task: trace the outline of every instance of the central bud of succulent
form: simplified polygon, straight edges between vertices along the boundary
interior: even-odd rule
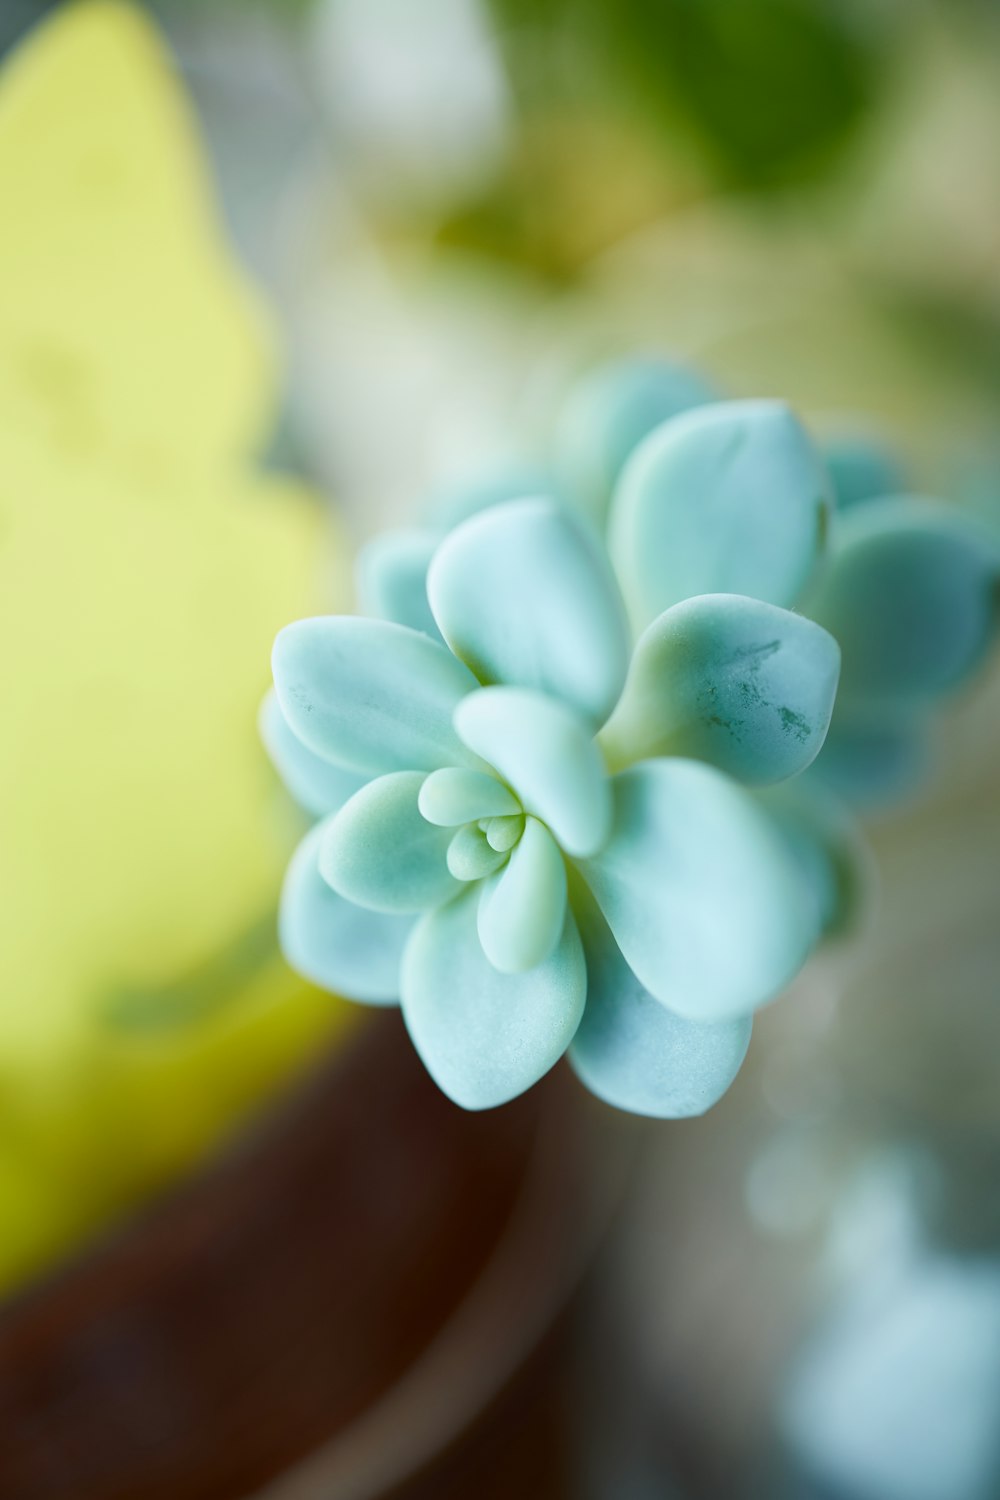
[[[522,972],[544,961],[559,943],[567,913],[567,858],[590,857],[603,845],[610,827],[610,799],[604,762],[590,730],[569,707],[533,690],[490,686],[466,696],[457,707],[454,720],[457,736],[468,755],[468,764],[445,767],[429,773],[419,790],[418,807],[423,818],[438,829],[455,829],[447,848],[447,869],[458,882],[482,882],[478,926],[482,947],[493,965],[502,972]]]
[[[521,802],[514,792],[490,771],[450,766],[428,776],[421,789],[418,801],[419,810],[426,821],[439,827],[457,829],[447,849],[447,864],[452,876],[463,882],[479,880],[494,874],[506,864],[524,834],[526,818]]]

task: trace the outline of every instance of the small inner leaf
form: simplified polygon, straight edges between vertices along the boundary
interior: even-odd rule
[[[507,859],[507,851],[498,851],[489,844],[485,834],[475,825],[470,823],[457,831],[448,848],[447,855],[448,869],[455,879],[468,882],[481,879],[497,871]]]
[[[517,815],[521,807],[512,792],[496,778],[488,774],[461,767],[445,767],[428,776],[421,789],[419,800],[420,812],[429,823],[444,827],[452,827],[505,815]]]
[[[563,930],[567,901],[566,869],[558,848],[548,830],[534,818],[527,818],[522,838],[511,855],[506,869],[483,888],[478,915],[478,930],[485,954],[495,968],[504,973],[525,972],[547,959],[558,943]]]
[[[491,765],[515,788],[522,807],[545,823],[563,849],[572,856],[589,857],[599,849],[609,833],[611,800],[603,758],[586,724],[565,705],[542,694],[523,689],[492,686],[469,695],[456,709],[455,728],[465,744]]]
[[[493,849],[502,852],[510,851],[518,842],[524,830],[525,818],[523,814],[511,816],[496,817],[488,820],[484,831],[487,839]]]

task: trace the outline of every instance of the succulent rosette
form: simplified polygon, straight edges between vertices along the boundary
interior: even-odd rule
[[[935,705],[980,662],[996,626],[997,546],[953,508],[906,496],[895,459],[871,440],[842,440],[821,451],[783,403],[722,400],[700,375],[659,360],[634,360],[602,368],[574,391],[559,420],[550,472],[511,462],[439,501],[431,525],[378,537],[359,557],[359,592],[370,617],[303,620],[281,632],[274,651],[275,692],[264,706],[264,738],[293,795],[318,820],[291,862],[279,923],[289,962],[317,983],[362,1002],[400,1004],[416,1048],[441,1089],[468,1109],[495,1106],[529,1087],[565,1052],[587,1087],[615,1106],[661,1118],[701,1113],[728,1088],[748,1048],[752,1013],[784,989],[821,938],[847,924],[857,903],[864,850],[845,804],[884,800],[912,777]]]
[[[600,539],[598,505],[586,515],[539,495],[490,503],[438,539],[425,532],[390,538],[363,559],[362,574],[405,620],[335,617],[297,621],[279,634],[274,653],[275,694],[264,708],[264,736],[293,793],[319,819],[292,859],[279,918],[285,954],[298,970],[327,988],[368,1003],[400,1003],[413,1043],[440,1088],[468,1109],[498,1105],[533,1085],[566,1051],[585,1085],[614,1105],[661,1118],[701,1112],[727,1089],[748,1047],[752,1013],[787,986],[819,940],[826,917],[826,877],[757,791],[799,775],[820,752],[834,706],[841,654],[831,633],[793,610],[824,557],[833,494],[820,456],[793,413],[776,401],[694,404],[644,437],[613,483],[608,549]]]

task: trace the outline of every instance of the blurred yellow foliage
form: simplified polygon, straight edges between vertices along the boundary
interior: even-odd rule
[[[254,470],[253,451],[271,420],[276,369],[265,317],[224,247],[189,107],[156,34],[138,11],[109,0],[63,8],[10,59],[0,83],[0,612],[4,655],[0,793],[0,1287],[26,1275],[150,1187],[197,1158],[233,1120],[340,1026],[347,1009],[305,987],[283,967],[272,932],[275,897],[293,832],[256,738],[255,716],[277,627],[330,603],[333,580],[321,507],[295,484]]]

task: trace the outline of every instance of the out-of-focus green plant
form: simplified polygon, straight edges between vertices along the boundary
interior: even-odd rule
[[[687,129],[700,145],[711,168],[725,181],[757,189],[818,175],[847,143],[872,104],[886,59],[886,32],[870,6],[833,5],[824,0],[571,0],[491,0],[517,76],[531,80],[530,53],[541,56],[557,86],[571,72],[588,79],[620,105],[642,109],[656,125]]]

